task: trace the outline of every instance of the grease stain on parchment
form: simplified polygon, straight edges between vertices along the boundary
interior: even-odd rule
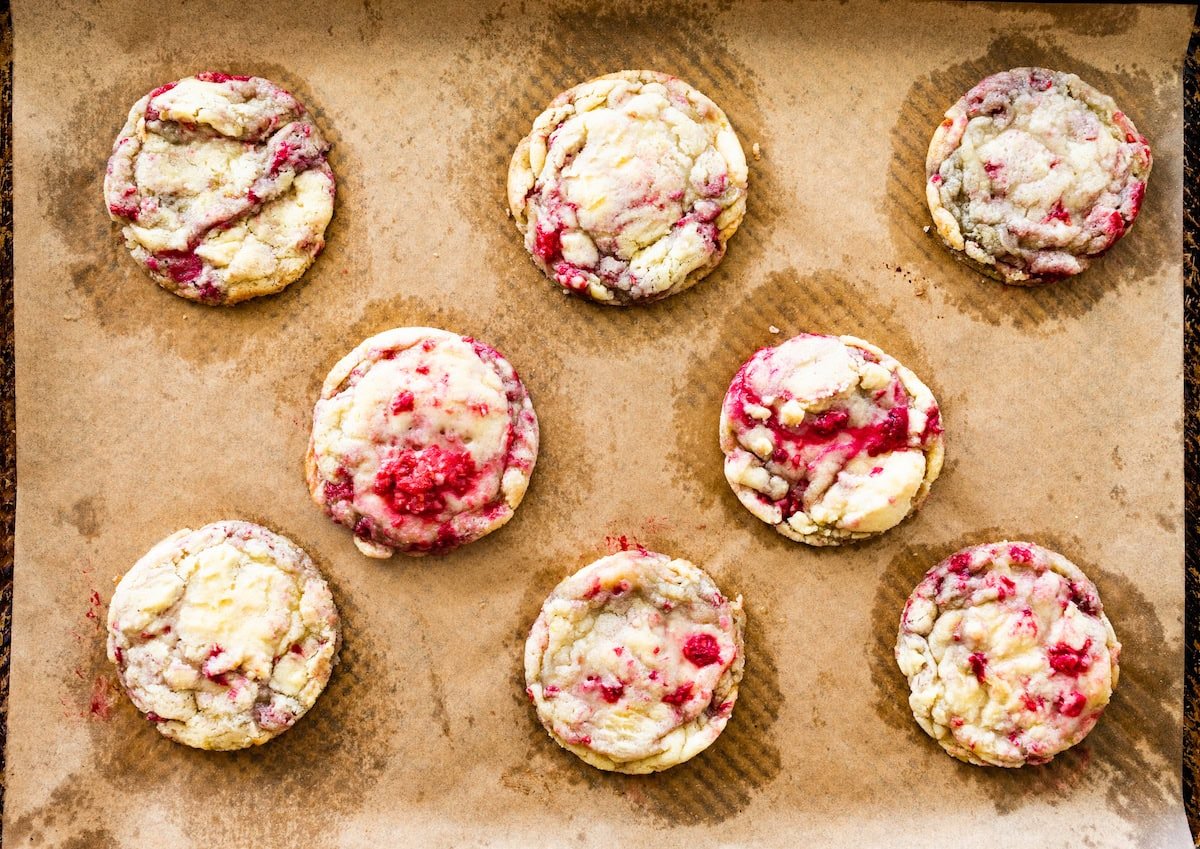
[[[708,345],[706,356],[695,360],[685,373],[682,385],[676,386],[673,417],[676,445],[668,457],[677,479],[691,489],[704,509],[720,502],[725,519],[765,539],[772,536],[784,547],[796,546],[747,512],[737,499],[724,478],[718,438],[720,410],[728,386],[739,367],[761,347],[777,345],[802,332],[857,336],[873,343],[914,371],[932,390],[939,403],[949,431],[953,429],[958,395],[943,395],[926,357],[924,348],[895,315],[892,303],[882,300],[868,273],[851,277],[837,270],[805,274],[786,269],[769,273],[739,301],[727,304],[716,340]],[[949,462],[941,474],[949,476],[954,466]]]
[[[1140,70],[1105,71],[1074,58],[1071,52],[1049,36],[1036,38],[1006,34],[995,39],[984,55],[919,77],[908,91],[891,134],[892,155],[881,214],[888,222],[895,264],[918,272],[947,303],[975,321],[1050,334],[1060,322],[1080,317],[1102,301],[1141,286],[1178,261],[1179,248],[1162,222],[1172,217],[1172,199],[1151,173],[1143,207],[1135,226],[1104,256],[1095,258],[1089,269],[1077,277],[1039,287],[1008,286],[986,277],[957,260],[933,231],[925,198],[925,159],[929,142],[946,109],[985,76],[1015,67],[1040,66],[1071,72],[1115,99],[1149,140],[1160,170],[1175,153],[1156,143],[1178,120],[1179,105],[1168,95],[1172,88]]]
[[[1138,23],[1140,12],[1139,6],[1132,4],[1110,4],[1083,5],[1077,4],[1045,4],[1038,7],[1036,12],[1049,16],[1051,20],[1045,24],[1041,25],[1040,29],[1059,33],[1063,32],[1090,37],[1102,37],[1120,35],[1130,31]]]
[[[767,644],[762,632],[775,623],[767,608],[747,599],[745,645],[747,661],[734,711],[724,731],[708,749],[681,765],[657,774],[633,776],[596,770],[557,745],[542,726],[525,693],[523,652],[515,652],[512,679],[512,709],[521,713],[525,720],[513,722],[513,727],[523,726],[526,744],[523,758],[504,769],[500,780],[504,787],[518,792],[539,808],[558,810],[569,804],[567,798],[583,790],[622,802],[625,811],[663,829],[700,823],[716,826],[743,810],[776,778],[782,768],[782,757],[770,733],[786,698],[780,686],[773,645]],[[595,559],[598,554],[578,556],[575,567],[556,565],[532,574],[521,606],[522,622],[512,637],[521,647],[544,600],[558,581]],[[732,593],[737,587],[722,587]]]
[[[722,40],[713,7],[622,9],[618,5],[571,2],[554,5],[543,18],[523,20],[520,27],[505,26],[509,12],[490,14],[455,56],[454,66],[446,75],[446,85],[458,87],[466,100],[494,105],[478,113],[445,177],[456,203],[485,244],[488,262],[497,280],[505,281],[505,297],[495,316],[498,322],[524,328],[552,327],[556,338],[569,339],[575,349],[597,353],[661,343],[663,336],[685,340],[720,315],[728,301],[737,299],[751,271],[760,265],[772,232],[792,193],[770,162],[770,131],[761,104],[763,79]],[[747,213],[720,266],[690,290],[657,303],[630,308],[605,307],[562,294],[533,264],[507,211],[505,181],[512,152],[540,113],[561,90],[609,72],[642,68],[648,55],[655,57],[655,70],[677,75],[712,98],[725,111],[743,143],[750,169]],[[758,161],[750,153],[755,141],[769,152]],[[487,174],[488,179],[463,181],[462,174]],[[476,71],[481,64],[495,70],[483,78]]]
[[[70,254],[66,272],[77,302],[106,334],[148,339],[190,363],[207,365],[237,359],[269,333],[273,351],[271,360],[241,357],[236,370],[248,374],[305,356],[315,341],[310,332],[294,332],[301,327],[296,308],[310,305],[318,295],[307,288],[340,287],[366,273],[366,252],[351,250],[363,170],[341,142],[339,129],[304,81],[281,66],[256,60],[231,61],[226,65],[269,78],[293,92],[313,114],[327,140],[334,144],[329,158],[339,184],[334,216],[325,233],[326,246],[307,273],[281,292],[229,307],[211,307],[187,301],[157,286],[125,248],[119,226],[108,218],[103,199],[104,166],[130,106],[152,86],[196,71],[193,67],[181,68],[177,60],[160,50],[156,59],[138,69],[137,80],[97,81],[75,102],[63,147],[74,152],[70,158],[61,156],[57,147],[44,153],[39,196],[49,209],[47,219]]]
[[[90,495],[79,498],[73,502],[69,509],[60,512],[59,521],[73,527],[80,536],[86,540],[93,540],[99,536],[107,518],[104,497],[96,495]]]
[[[871,610],[873,641],[866,651],[875,693],[871,702],[876,716],[888,727],[903,734],[902,745],[914,748],[914,757],[944,759],[943,769],[986,793],[998,814],[1010,814],[1030,804],[1056,805],[1068,802],[1088,785],[1101,789],[1112,809],[1136,827],[1146,814],[1172,802],[1180,793],[1174,758],[1162,755],[1180,750],[1178,717],[1181,692],[1177,671],[1182,662],[1181,647],[1168,644],[1153,607],[1131,579],[1117,571],[1084,561],[1078,553],[1086,548],[1082,540],[1050,532],[1024,533],[990,526],[935,545],[907,545],[895,558],[881,579]],[[909,688],[895,661],[894,651],[900,616],[907,598],[928,570],[964,547],[1008,539],[1032,541],[1060,553],[1076,564],[1096,583],[1106,612],[1122,645],[1119,682],[1104,715],[1086,739],[1044,765],[1012,769],[973,766],[953,760],[917,725],[908,707]],[[1145,780],[1128,780],[1136,774]]]
[[[596,446],[590,438],[586,421],[582,418],[569,365],[547,348],[547,338],[529,331],[529,321],[518,323],[499,320],[496,314],[477,314],[446,303],[399,294],[365,303],[356,317],[330,331],[330,341],[313,361],[302,388],[282,379],[276,386],[276,412],[293,417],[295,426],[309,432],[311,409],[319,397],[325,377],[336,362],[367,337],[391,328],[403,326],[431,326],[478,338],[497,348],[510,362],[526,386],[539,421],[539,452],[528,490],[512,521],[526,524],[536,529],[557,527],[562,516],[582,507],[590,494],[584,483],[596,474]],[[567,542],[548,532],[545,544],[556,550]]]
[[[314,559],[331,586],[342,620],[345,638],[330,683],[309,712],[294,727],[265,745],[235,752],[205,752],[167,741],[121,692],[103,722],[89,722],[92,766],[65,779],[50,795],[48,801],[9,824],[13,845],[38,844],[37,834],[69,831],[69,811],[103,806],[106,794],[154,798],[180,774],[189,775],[188,795],[171,803],[197,845],[281,845],[332,846],[331,829],[316,826],[352,817],[363,805],[370,789],[399,756],[393,726],[395,717],[380,689],[387,679],[368,636],[358,624],[363,617],[356,599],[350,597],[314,549],[289,533]],[[64,674],[65,688],[76,694],[80,712],[87,713],[93,678],[110,676],[113,668],[105,656],[104,635],[99,629],[79,646],[81,656],[74,670]],[[300,815],[312,788],[320,786],[322,795],[318,818]],[[263,811],[297,811],[295,817],[260,816]],[[246,514],[249,520],[262,522],[262,517]],[[338,775],[336,783],[325,780],[328,775]]]

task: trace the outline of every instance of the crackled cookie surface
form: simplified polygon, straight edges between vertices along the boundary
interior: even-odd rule
[[[208,72],[161,86],[136,102],[115,142],[106,173],[104,191],[110,217],[122,225],[127,248],[161,286],[181,296],[208,304],[229,304],[281,290],[304,273],[324,245],[323,235],[333,213],[335,181],[325,156],[329,147],[297,98],[265,79]]]
[[[1010,284],[1035,285],[1083,272],[1090,259],[1105,252],[1132,227],[1140,209],[1152,163],[1148,142],[1112,100],[1072,74],[1037,68],[1018,68],[985,78],[950,108],[932,139],[926,160],[926,197],[938,233],[947,246],[984,273]]]
[[[150,549],[119,582],[109,607],[107,653],[135,706],[168,738],[200,749],[231,750],[264,743],[289,728],[310,709],[327,684],[340,644],[340,622],[329,588],[307,554],[285,538],[250,522],[227,521],[177,532]]]
[[[725,456],[725,476],[744,507],[788,538],[814,545],[832,545],[877,534],[894,527],[922,503],[941,469],[944,454],[940,411],[930,391],[913,373],[872,344],[853,337],[802,334],[773,347],[760,349],[735,375],[722,406],[719,443]]]
[[[975,764],[1011,767],[1044,763],[1086,737],[1108,703],[1118,679],[1119,644],[1094,586],[1081,570],[1060,555],[1026,542],[1001,542],[962,550],[929,571],[904,606],[895,655],[911,686],[910,706],[919,725],[955,758]]]
[[[516,148],[508,174],[508,195],[512,215],[537,266],[565,289],[604,303],[623,304],[656,300],[686,289],[717,267],[746,210],[747,164],[739,140],[722,110],[705,96],[675,77],[648,71],[624,71],[585,82],[559,95],[535,121],[532,131]]]
[[[479,538],[508,522],[524,495],[538,454],[538,424],[529,396],[513,367],[499,352],[481,342],[442,330],[417,327],[390,330],[367,339],[332,368],[315,408],[307,466],[308,482],[313,498],[334,520],[352,529],[359,549],[368,556],[389,557],[396,550],[413,555],[446,551]]]
[[[744,666],[742,598],[727,600],[707,575],[690,562],[635,548],[604,557],[562,581],[547,599],[528,637],[525,652],[526,689],[544,726],[555,741],[594,767],[627,773],[646,773],[667,769],[702,752],[721,734],[732,712]]]

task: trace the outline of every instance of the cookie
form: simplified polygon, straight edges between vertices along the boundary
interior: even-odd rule
[[[302,275],[325,245],[323,235],[333,213],[335,180],[325,156],[329,147],[299,100],[273,83],[261,78],[207,72],[158,87],[135,103],[113,147],[103,184],[110,217],[121,225],[127,249],[159,285],[185,298],[208,304],[230,304],[279,291]]]
[[[745,212],[748,174],[743,149],[726,116],[710,99],[677,78],[650,71],[623,71],[588,81],[560,94],[538,118],[511,158],[507,187],[512,216],[536,265],[563,289],[605,304],[624,305],[661,299],[692,286],[718,265]]]
[[[1060,555],[1030,543],[1002,542],[963,549],[929,571],[905,604],[894,655],[911,688],[909,703],[918,724],[953,757],[973,764],[1009,767],[1044,763],[1082,740],[1097,722],[1118,682],[1120,647],[1093,583],[1073,564]]]
[[[732,713],[744,667],[742,598],[727,600],[704,572],[689,562],[637,548],[604,557],[562,581],[547,598],[525,644],[526,690],[543,725],[555,741],[595,768],[633,774],[661,771],[690,759],[711,745],[722,732]]]
[[[329,680],[341,642],[339,617],[327,584],[306,553],[285,538],[255,524],[225,520],[194,530],[184,529],[159,542],[120,579],[108,609],[107,655],[135,706],[169,739],[200,749],[233,750],[267,742],[290,727],[311,708]]]
[[[311,496],[333,520],[353,530],[355,544],[366,556],[386,558],[396,551],[414,555],[445,552],[485,535],[507,523],[524,496],[537,457],[539,430],[532,403],[516,371],[499,352],[481,342],[439,329],[412,327],[389,330],[365,340],[331,369],[316,405],[306,467]]]
[[[930,144],[926,162],[926,198],[939,236],[956,255],[983,273],[1009,284],[1036,285],[1073,276],[1086,269],[1091,259],[1104,253],[1132,227],[1141,207],[1152,162],[1149,144],[1115,102],[1073,74],[1038,68],[1018,68],[985,78],[947,111]]]
[[[940,472],[944,453],[940,410],[931,392],[911,371],[873,345],[855,337],[802,334],[773,347],[761,349],[738,370],[725,397],[720,418],[720,446],[724,456],[724,475],[738,498],[750,512],[788,538],[813,545],[833,545],[878,534],[897,525],[920,506]]]

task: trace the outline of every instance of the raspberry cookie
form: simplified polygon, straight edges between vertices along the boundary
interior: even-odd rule
[[[1058,554],[1029,543],[1003,542],[964,549],[930,570],[906,602],[894,655],[911,688],[909,703],[919,725],[953,757],[973,764],[1009,767],[1044,763],[1084,739],[1100,717],[1118,681],[1120,647],[1092,582],[1076,566]]]
[[[537,419],[525,387],[508,361],[495,348],[437,328],[395,328],[367,339],[332,368],[314,410],[313,429],[306,464],[307,478],[312,497],[335,521],[354,530],[356,546],[367,556],[385,558],[397,550],[408,554],[442,553],[481,537],[507,523],[522,500],[536,460],[539,434]]]
[[[291,94],[265,79],[208,72],[160,86],[137,102],[115,142],[107,167],[104,190],[110,217],[122,225],[127,248],[159,285],[185,298],[209,304],[230,304],[281,290],[304,273],[324,245],[323,235],[333,213],[335,180],[326,158],[328,146],[301,104]]]
[[[725,114],[707,97],[675,77],[648,71],[624,71],[588,81],[560,94],[536,120],[530,134],[516,147],[507,178],[511,213],[537,266],[566,290],[602,303],[623,305],[660,299],[690,287],[718,265],[746,210],[747,166],[742,147]]]
[[[704,572],[689,562],[639,549],[622,551],[600,559],[562,581],[548,597],[528,637],[525,650],[527,692],[543,725],[555,741],[594,767],[633,774],[660,771],[686,761],[707,748],[721,734],[732,712],[744,666],[742,598],[728,601]]]
[[[310,709],[327,684],[340,646],[340,622],[329,588],[307,554],[285,538],[253,523],[227,521],[177,532],[150,549],[119,582],[109,607],[107,653],[133,703],[168,738],[199,749],[232,750],[265,743],[289,728]]]
[[[873,345],[855,337],[801,334],[775,347],[761,349],[738,371],[725,397],[720,422],[720,441],[726,478],[741,502],[750,512],[788,538],[814,545],[832,545],[877,534],[894,527],[921,505],[941,470],[944,450],[939,408],[929,389],[909,370]]]
[[[926,159],[926,197],[938,233],[947,246],[981,272],[1009,284],[1036,285],[1079,274],[1132,227],[1141,206],[1153,158],[1146,140],[1113,100],[1071,74],[1037,68],[1018,68],[985,78],[945,113],[946,117],[933,136]]]

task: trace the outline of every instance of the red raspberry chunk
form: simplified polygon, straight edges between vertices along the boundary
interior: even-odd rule
[[[720,648],[716,638],[709,634],[701,633],[691,635],[687,638],[682,652],[686,658],[698,667],[703,667],[720,661]]]
[[[985,653],[975,652],[969,656],[968,661],[972,672],[979,682],[984,682],[986,674],[987,660]]]
[[[849,418],[848,412],[840,409],[832,409],[824,412],[815,417],[810,426],[812,430],[821,435],[829,435],[844,427]]]
[[[405,450],[385,461],[377,474],[374,489],[377,494],[384,497],[397,512],[419,515],[437,514],[445,508],[447,496],[461,496],[473,485],[476,469],[474,461],[469,452],[449,450],[436,445],[417,451]]]
[[[1014,545],[1010,547],[1009,554],[1011,561],[1015,563],[1019,563],[1031,565],[1033,561],[1033,555],[1031,550],[1027,547]]]
[[[413,410],[415,405],[415,399],[413,393],[407,390],[403,390],[393,399],[390,410],[393,415]]]
[[[948,567],[948,571],[960,575],[964,575],[969,572],[972,559],[970,554],[965,552],[959,552],[949,558]]]
[[[868,456],[872,456],[904,449],[907,445],[908,439],[908,408],[903,406],[889,409],[885,419],[875,427],[874,431],[867,434],[864,443]]]
[[[561,237],[560,230],[552,225],[550,229],[545,229],[539,225],[535,230],[533,253],[547,263],[551,263],[561,256]]]
[[[691,698],[694,684],[691,681],[680,685],[670,692],[662,695],[662,702],[676,706],[681,706]]]
[[[337,482],[326,482],[323,488],[323,495],[326,503],[332,504],[341,501],[351,501],[354,497],[354,490],[353,483],[349,480]]]
[[[202,72],[196,75],[197,80],[214,83],[222,83],[230,81],[248,81],[251,77],[243,75],[231,75],[223,72],[212,71]]]
[[[1087,639],[1081,648],[1076,649],[1064,643],[1060,643],[1048,649],[1048,661],[1053,670],[1065,675],[1075,676],[1088,670],[1093,662],[1089,652],[1091,640]]]
[[[604,701],[610,704],[614,704],[619,701],[624,692],[624,685],[619,681],[613,684],[601,684],[600,687],[601,694]]]
[[[203,269],[203,262],[194,252],[169,250],[156,252],[146,260],[146,265],[150,270],[164,275],[177,283],[185,283],[193,281],[200,275]]]
[[[1063,715],[1072,718],[1080,716],[1086,705],[1086,697],[1081,693],[1076,690],[1061,696],[1058,705],[1059,712]]]
[[[1092,616],[1096,616],[1099,611],[1099,602],[1095,595],[1086,588],[1075,582],[1070,583],[1070,599],[1082,613]]]
[[[1054,221],[1059,221],[1070,226],[1072,222],[1070,214],[1063,206],[1061,199],[1058,199],[1054,205],[1043,219],[1043,223],[1048,223]]]

